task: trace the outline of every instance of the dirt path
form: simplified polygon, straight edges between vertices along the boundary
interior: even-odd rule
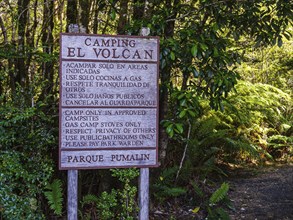
[[[236,220],[242,219],[249,220],[293,220],[293,165],[287,166],[265,168],[260,171],[238,171],[229,179],[230,187],[229,197],[233,202],[235,210],[230,212],[231,219]]]

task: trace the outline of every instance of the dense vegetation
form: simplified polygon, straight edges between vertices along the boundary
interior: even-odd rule
[[[59,32],[67,32],[68,24],[79,24],[80,31],[95,34],[118,34],[137,35],[142,27],[150,28],[151,35],[160,37],[160,147],[160,157],[161,167],[153,171],[151,183],[152,200],[156,207],[166,208],[164,201],[176,200],[177,207],[183,204],[191,209],[194,215],[199,214],[203,217],[208,215],[210,219],[229,218],[221,206],[221,202],[228,204],[226,194],[229,187],[225,182],[216,190],[209,190],[214,174],[226,175],[222,165],[252,163],[261,164],[267,161],[292,161],[293,154],[292,101],[293,82],[292,73],[293,66],[292,15],[293,3],[287,0],[220,1],[214,0],[168,0],[164,1],[152,0],[54,0],[2,0],[0,4],[0,219],[49,219],[66,215],[66,172],[58,171],[58,70]],[[120,170],[109,170],[83,171],[79,173],[80,184],[79,189],[79,215],[81,219],[135,219],[137,212],[136,194],[137,190],[135,181],[138,174],[136,169]]]

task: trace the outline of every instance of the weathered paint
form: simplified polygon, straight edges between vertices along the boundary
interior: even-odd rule
[[[152,167],[158,165],[158,90],[158,38],[146,37],[120,36],[76,34],[61,34],[60,69],[60,136],[59,144],[60,156],[59,165],[60,169],[87,169],[117,167]],[[148,155],[143,160],[139,155]],[[116,158],[112,155],[121,155]]]

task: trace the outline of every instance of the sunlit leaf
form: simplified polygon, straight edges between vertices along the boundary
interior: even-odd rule
[[[197,45],[195,45],[191,48],[191,52],[194,57],[198,56],[197,55],[198,49]]]
[[[180,112],[179,117],[179,118],[183,118],[186,114],[186,110],[184,110]]]
[[[200,209],[200,207],[196,207],[191,211],[194,213],[198,213],[198,212]]]
[[[175,125],[176,127],[179,132],[179,133],[183,133],[183,129],[184,131],[183,126],[181,123],[176,123]]]
[[[208,47],[206,44],[202,43],[200,43],[200,46],[203,51],[205,51],[209,48]]]
[[[173,60],[174,62],[175,58],[175,53],[171,51],[170,56],[171,60]]]

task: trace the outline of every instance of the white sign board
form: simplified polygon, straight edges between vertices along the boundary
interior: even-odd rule
[[[158,76],[159,42],[158,38],[150,37],[115,36],[76,34],[60,34],[60,41],[61,45],[60,52],[60,116],[59,169],[86,169],[120,167],[154,167],[158,165]]]

